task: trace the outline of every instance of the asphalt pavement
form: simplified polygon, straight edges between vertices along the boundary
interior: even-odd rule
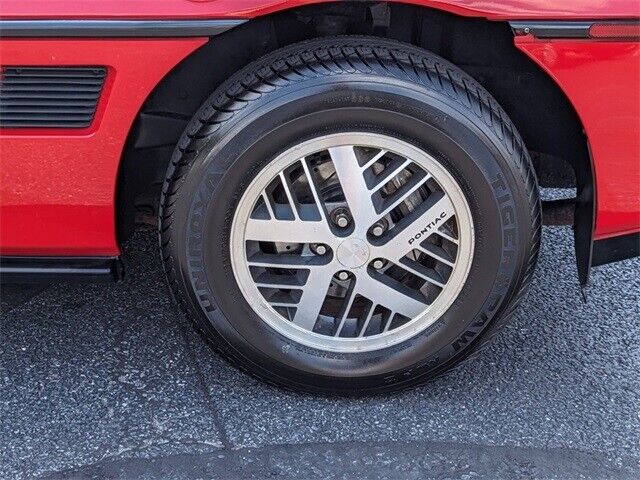
[[[350,399],[296,394],[267,386],[234,369],[212,352],[171,304],[162,276],[154,233],[140,233],[124,248],[129,274],[121,284],[60,284],[45,286],[3,286],[1,293],[0,352],[0,479],[113,478],[214,479],[255,478],[296,479],[334,478],[445,479],[638,479],[640,474],[640,260],[636,259],[595,269],[586,304],[582,300],[577,281],[570,228],[554,227],[544,229],[541,258],[532,289],[509,327],[475,360],[425,386],[399,394]]]

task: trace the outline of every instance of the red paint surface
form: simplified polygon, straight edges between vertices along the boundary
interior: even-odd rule
[[[595,169],[597,212],[595,234],[596,238],[604,238],[619,234],[640,231],[640,44],[636,42],[589,41],[569,40],[538,41],[528,36],[516,39],[516,45],[547,71],[561,87],[573,105],[582,121],[589,141]]]
[[[90,128],[81,130],[0,130],[0,253],[4,255],[116,255],[120,252],[115,237],[114,203],[117,172],[125,140],[137,113],[149,93],[166,73],[181,60],[204,43],[207,39],[153,40],[4,40],[0,41],[0,61],[7,65],[106,65],[108,70],[104,93],[99,104],[95,120]]]
[[[607,39],[614,39],[630,41],[634,40],[636,41],[640,39],[640,23],[630,23],[626,24],[616,23],[600,23],[592,25],[589,29],[589,36],[596,39],[600,38]]]
[[[115,192],[118,166],[126,137],[142,103],[165,74],[183,58],[204,43],[206,39],[117,40],[112,39],[60,40],[4,40],[0,41],[0,62],[7,65],[107,65],[109,74],[94,123],[86,130],[0,130],[0,253],[6,255],[117,255],[119,250],[115,236]],[[576,108],[588,135],[595,163],[598,206],[596,232],[598,238],[640,230],[640,100],[639,96],[640,64],[638,43],[557,40],[542,42],[522,36],[517,41],[518,46],[545,69],[558,83]],[[183,18],[249,18],[324,0],[87,0],[2,0],[2,19],[61,18]],[[551,2],[547,0],[408,0],[404,2],[437,8],[461,15],[485,17],[491,19],[596,19],[637,17],[640,13],[638,0],[577,0],[569,2]]]
[[[248,18],[264,15],[288,8],[320,3],[326,0],[83,0],[2,0],[2,17],[7,19],[44,18]],[[401,0],[405,3],[410,3],[439,9],[466,16],[478,16],[494,19],[595,19],[632,17],[640,15],[640,7],[637,0],[422,0]]]

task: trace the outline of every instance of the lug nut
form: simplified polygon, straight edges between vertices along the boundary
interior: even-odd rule
[[[340,280],[347,280],[349,277],[349,273],[345,271],[340,271],[339,273],[338,271],[337,278]]]
[[[327,246],[320,243],[319,244],[311,246],[311,250],[313,250],[316,255],[325,255],[323,254],[327,253]]]
[[[380,237],[385,232],[387,228],[387,224],[385,220],[384,219],[378,222],[372,227],[371,232],[375,237]]]
[[[372,265],[374,269],[378,270],[382,269],[385,265],[386,262],[382,259],[375,259],[372,263]]]
[[[341,207],[335,209],[331,214],[331,218],[334,223],[340,228],[344,228],[348,226],[351,220],[350,213],[346,208]]]

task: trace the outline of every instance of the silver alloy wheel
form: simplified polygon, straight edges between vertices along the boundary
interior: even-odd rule
[[[355,132],[322,136],[297,145],[278,156],[257,174],[240,199],[232,224],[230,250],[234,275],[247,302],[263,321],[291,340],[317,349],[338,352],[359,352],[381,349],[409,339],[433,324],[454,302],[466,280],[472,261],[474,245],[473,224],[468,204],[458,184],[443,166],[429,154],[402,140],[379,134]]]

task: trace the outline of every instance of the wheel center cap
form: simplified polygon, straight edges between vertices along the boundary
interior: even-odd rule
[[[342,242],[337,249],[337,258],[341,265],[350,269],[356,269],[366,264],[369,259],[369,248],[366,242],[357,238],[349,238]]]

